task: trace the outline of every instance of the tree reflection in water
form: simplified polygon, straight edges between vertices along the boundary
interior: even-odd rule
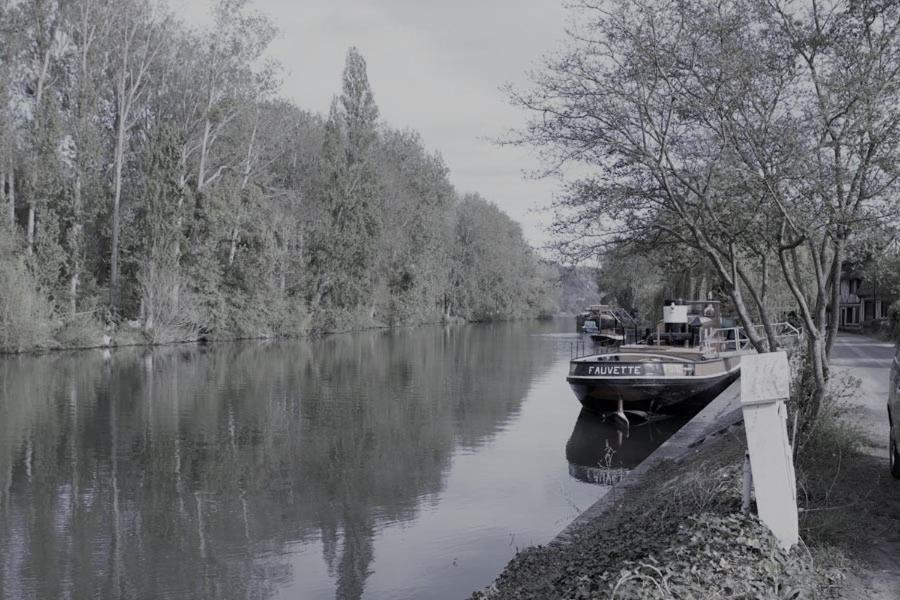
[[[421,503],[433,500],[440,491],[456,447],[478,448],[516,414],[533,378],[550,364],[552,348],[528,342],[522,325],[453,328],[428,328],[331,337],[315,342],[252,343],[90,351],[0,359],[0,588],[3,597],[106,598],[265,598],[293,579],[289,556],[305,543],[320,542],[337,598],[360,598],[372,567],[377,530],[414,518]]]

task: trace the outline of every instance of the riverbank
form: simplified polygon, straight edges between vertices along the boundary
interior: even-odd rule
[[[282,339],[315,339],[325,336],[365,332],[379,330],[394,330],[436,325],[455,326],[498,321],[471,321],[455,316],[443,320],[394,325],[389,325],[378,323],[361,323],[344,329],[326,330],[308,327],[289,332],[262,333],[255,335],[248,335],[244,333],[196,334],[183,338],[164,341],[152,341],[139,325],[133,322],[123,324],[116,328],[102,326],[98,324],[80,328],[76,331],[69,331],[46,343],[14,350],[5,350],[0,347],[0,356],[8,355],[32,355],[63,351],[161,346],[184,344],[202,344],[256,340],[260,341]],[[565,317],[567,315],[558,315],[553,317],[535,316],[508,320],[545,320]]]
[[[885,352],[879,342],[856,336],[843,339],[836,366],[861,366],[879,371],[868,373],[861,388],[845,378],[836,378],[819,426],[797,455],[799,515],[803,543],[788,553],[780,551],[770,533],[756,518],[740,515],[742,461],[746,443],[739,411],[734,387],[725,392],[548,545],[526,549],[515,557],[491,586],[472,595],[475,600],[525,598],[585,598],[760,597],[799,598],[810,597],[888,599],[900,597],[900,537],[900,504],[896,483],[888,474],[885,444],[870,442],[885,426],[881,419],[887,379],[884,364],[872,364],[872,351]],[[710,408],[720,416],[710,420]]]
[[[783,553],[760,521],[740,514],[743,431],[741,425],[734,425],[706,437],[682,460],[662,460],[626,489],[616,489],[607,495],[602,514],[582,523],[561,542],[525,550],[516,557],[490,587],[471,596],[475,600],[487,600],[563,598],[584,599],[592,598],[759,597],[775,591],[774,597],[798,597],[785,591],[794,589],[802,597],[809,597],[832,584],[827,572],[823,579],[806,548]]]

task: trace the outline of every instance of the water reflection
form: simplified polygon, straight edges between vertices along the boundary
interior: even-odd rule
[[[627,428],[621,426],[614,420],[608,419],[583,409],[579,415],[571,435],[566,445],[566,455],[571,476],[584,482],[607,484],[615,483],[625,470],[636,467],[660,445],[690,419],[690,415],[683,415],[654,418],[648,421],[637,421]]]
[[[554,349],[546,344],[523,343],[527,332],[514,326],[437,328],[331,337],[314,343],[298,342],[128,349],[0,359],[0,598],[266,598],[294,578],[287,556],[308,542],[318,543],[337,598],[360,598],[372,569],[375,533],[379,528],[413,519],[422,505],[439,495],[455,448],[478,448],[515,416],[532,381],[551,365]]]

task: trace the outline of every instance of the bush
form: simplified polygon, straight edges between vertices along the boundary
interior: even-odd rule
[[[36,280],[27,268],[23,259],[16,251],[15,242],[6,230],[0,232],[0,352],[20,352],[48,346],[51,342],[52,318],[52,309],[50,303],[42,294]]]
[[[859,491],[867,487],[859,478],[858,462],[866,436],[858,424],[849,418],[852,410],[848,401],[859,388],[860,381],[848,374],[829,380],[829,387],[815,422],[802,431],[795,450],[798,498],[798,505],[801,510],[801,532],[808,541],[833,541],[852,534],[857,528],[861,508],[869,499]]]
[[[86,348],[104,346],[109,343],[109,337],[102,322],[96,317],[94,311],[87,310],[66,318],[56,332],[54,336],[62,348]]]
[[[150,261],[142,268],[138,277],[142,296],[144,332],[150,342],[155,344],[196,339],[200,329],[200,316],[193,297],[189,290],[184,278],[175,266]]]

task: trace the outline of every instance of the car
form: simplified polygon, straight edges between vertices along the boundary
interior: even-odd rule
[[[889,440],[889,448],[890,470],[893,477],[900,479],[900,422],[896,421],[900,418],[900,342],[896,347],[890,371],[890,377],[887,409],[890,429]]]

